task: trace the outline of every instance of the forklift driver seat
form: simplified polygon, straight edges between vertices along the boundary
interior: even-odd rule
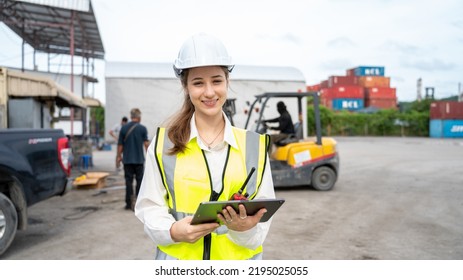
[[[274,144],[277,146],[284,146],[288,144],[297,142],[301,139],[303,138],[302,126],[300,122],[296,122],[294,125],[295,133],[293,134],[289,134],[286,138],[279,141]]]

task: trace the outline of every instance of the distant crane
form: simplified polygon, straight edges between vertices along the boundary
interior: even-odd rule
[[[425,90],[425,99],[429,99],[434,100],[434,98],[435,88],[433,87],[426,87]]]

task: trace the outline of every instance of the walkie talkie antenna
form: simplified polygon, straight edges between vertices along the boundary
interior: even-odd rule
[[[248,175],[242,186],[239,191],[240,195],[241,194],[246,186],[252,175],[255,171],[256,168],[254,167],[252,167],[249,174]]]
[[[242,194],[247,184],[255,170],[255,169],[253,166],[248,175],[240,189],[239,189],[237,193],[233,194],[230,200],[247,200],[247,198],[248,194],[246,192],[244,195]]]

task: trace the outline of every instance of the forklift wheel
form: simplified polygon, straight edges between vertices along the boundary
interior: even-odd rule
[[[321,191],[327,191],[332,189],[336,181],[336,174],[333,169],[326,166],[322,166],[318,168],[313,172],[312,176],[312,180],[311,184],[314,189]]]

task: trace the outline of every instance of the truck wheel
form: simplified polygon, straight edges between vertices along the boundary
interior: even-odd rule
[[[326,166],[322,166],[315,169],[315,170],[312,175],[312,179],[311,184],[314,189],[321,191],[327,191],[332,189],[336,181],[336,174],[333,169]]]
[[[8,248],[12,242],[15,236],[17,228],[18,223],[18,219],[16,210],[13,204],[8,197],[1,193],[0,194],[0,255],[2,255]]]

